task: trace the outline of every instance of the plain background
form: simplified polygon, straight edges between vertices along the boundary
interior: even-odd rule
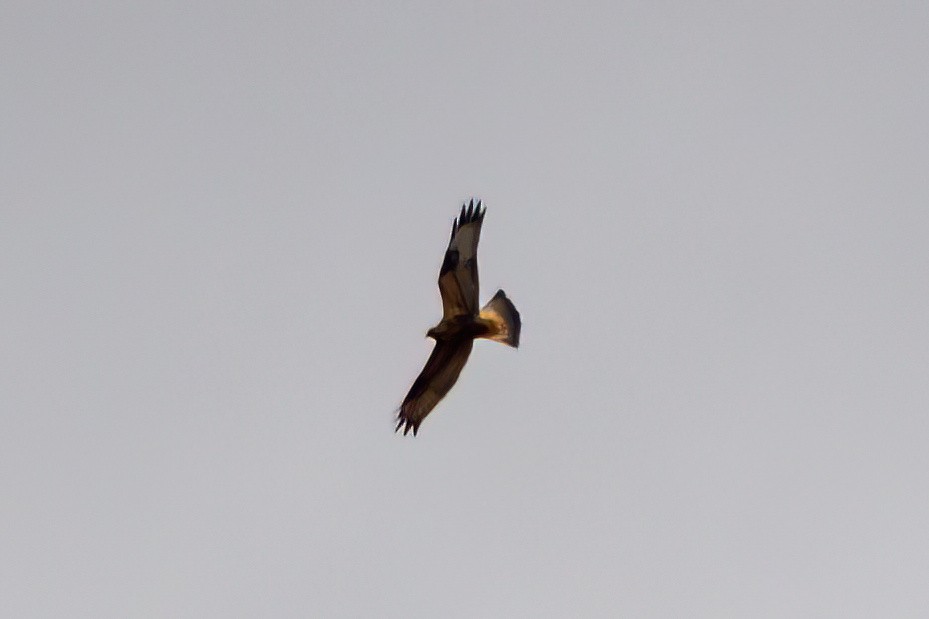
[[[783,2],[469,3],[7,2],[0,7],[0,611],[5,616],[597,617],[924,617],[929,610],[929,251],[929,4],[919,2]],[[480,253],[482,299],[503,286],[524,316],[521,349],[479,342],[456,388],[412,438],[393,434],[393,413],[431,351],[425,333],[441,314],[436,280],[453,215],[473,195],[488,205]]]

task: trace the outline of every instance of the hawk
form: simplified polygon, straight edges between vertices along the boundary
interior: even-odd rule
[[[435,346],[424,368],[414,382],[399,410],[396,432],[402,427],[405,436],[411,429],[415,437],[423,420],[450,390],[456,382],[471,352],[474,339],[483,338],[500,342],[516,348],[519,344],[521,322],[519,313],[501,288],[483,308],[478,307],[479,289],[477,251],[481,228],[486,210],[479,200],[475,206],[473,198],[468,205],[462,205],[460,215],[453,222],[449,244],[439,274],[438,283],[443,305],[442,320],[426,334],[435,340]]]

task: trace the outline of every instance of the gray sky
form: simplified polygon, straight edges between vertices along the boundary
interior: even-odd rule
[[[5,616],[634,617],[923,617],[929,609],[929,251],[929,4],[916,2],[611,3],[566,9],[557,4],[309,3],[54,3],[6,1],[0,11],[0,603]],[[488,205],[480,253],[483,299],[503,286],[524,317],[521,349],[479,342],[459,383],[413,438],[393,434],[392,415],[430,352],[424,333],[441,315],[436,279],[453,215],[472,194]]]

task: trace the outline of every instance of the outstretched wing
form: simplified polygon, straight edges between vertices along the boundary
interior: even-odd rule
[[[405,436],[411,428],[415,436],[422,421],[450,390],[457,380],[470,354],[474,341],[468,337],[458,340],[437,342],[424,368],[413,384],[399,410],[397,430],[403,427]]]
[[[480,201],[475,205],[473,199],[468,206],[463,205],[459,216],[453,224],[449,245],[441,268],[438,282],[443,304],[443,318],[448,319],[461,315],[475,315],[478,311],[479,283],[477,261],[477,250],[483,218],[485,212]]]

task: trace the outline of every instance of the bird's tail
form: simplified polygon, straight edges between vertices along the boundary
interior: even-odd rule
[[[504,343],[515,348],[519,346],[521,323],[520,315],[513,304],[507,297],[502,288],[494,296],[481,310],[479,314],[479,320],[485,324],[489,330],[488,334],[481,337]]]

